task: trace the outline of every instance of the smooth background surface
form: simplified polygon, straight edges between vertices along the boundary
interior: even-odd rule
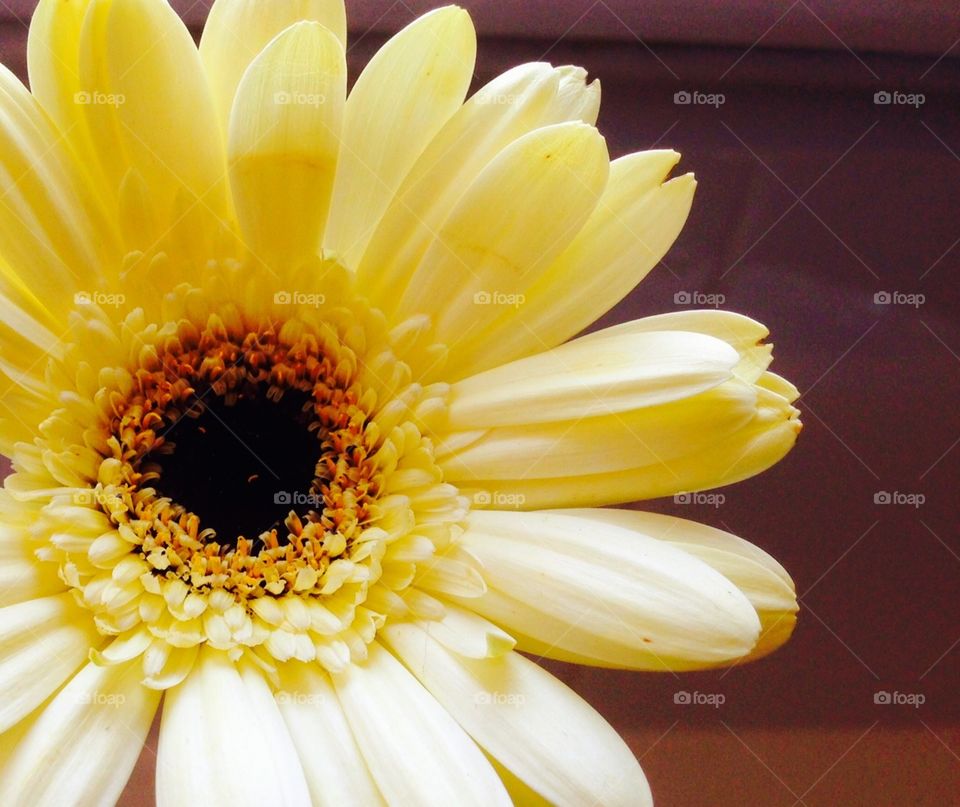
[[[584,65],[604,83],[601,125],[614,156],[647,147],[674,147],[685,154],[680,169],[695,171],[701,184],[688,226],[664,262],[603,324],[676,309],[676,293],[723,294],[724,306],[768,323],[776,346],[774,369],[799,385],[806,428],[794,453],[767,474],[721,491],[726,500],[718,507],[656,502],[648,506],[729,529],[761,545],[784,563],[797,582],[802,608],[798,632],[786,648],[765,661],[724,672],[655,676],[550,665],[620,729],[641,759],[660,805],[944,805],[960,803],[960,621],[957,617],[960,570],[956,482],[960,468],[960,332],[956,291],[960,238],[960,44],[960,15],[951,4],[710,3],[472,2],[483,31],[502,35],[481,41],[478,83],[516,62],[541,59]],[[382,39],[428,3],[348,3],[353,32],[350,58],[353,77]],[[0,59],[22,70],[26,30],[12,12],[27,20],[29,1],[7,10]],[[152,804],[151,753],[148,749],[124,801],[130,805]],[[878,90],[925,94],[923,106],[878,106],[873,98]],[[674,92],[723,93],[721,106],[675,105]],[[724,695],[720,708],[675,704],[678,691]],[[874,503],[879,491],[924,495],[921,507]],[[924,294],[922,306],[874,304],[875,293]],[[924,696],[921,707],[875,704],[879,691]],[[203,21],[205,4],[175,3],[194,25]]]

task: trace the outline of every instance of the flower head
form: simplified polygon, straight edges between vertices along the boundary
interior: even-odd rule
[[[29,36],[31,92],[0,68],[0,450],[14,462],[0,499],[0,802],[110,802],[119,797],[163,696],[156,788],[159,804],[499,804],[534,796],[559,804],[646,802],[648,786],[629,748],[586,703],[518,651],[587,664],[645,670],[702,669],[765,655],[789,637],[797,607],[791,580],[769,555],[732,535],[683,520],[598,506],[710,488],[752,476],[783,457],[799,432],[794,387],[766,370],[772,357],[763,326],[735,313],[692,311],[644,319],[572,339],[642,279],[668,249],[687,216],[695,185],[692,175],[667,179],[680,157],[669,150],[635,153],[612,163],[595,125],[601,90],[578,68],[529,63],[503,74],[464,101],[473,73],[475,38],[469,15],[453,6],[422,16],[384,45],[346,95],[345,10],[339,2],[215,1],[199,49],[163,0],[41,0]]]

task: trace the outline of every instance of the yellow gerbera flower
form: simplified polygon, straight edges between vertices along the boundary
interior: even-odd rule
[[[687,217],[695,185],[691,174],[665,181],[679,155],[653,150],[611,162],[595,125],[601,90],[578,68],[527,63],[500,76],[464,102],[474,66],[475,36],[468,14],[451,6],[421,17],[389,41],[346,94],[345,15],[341,0],[216,0],[198,49],[164,0],[41,0],[29,34],[30,91],[0,69],[0,450],[14,461],[0,504],[0,804],[112,804],[124,787],[163,696],[156,781],[160,805],[489,805],[538,799],[561,805],[648,803],[650,790],[628,746],[583,700],[516,650],[593,665],[650,670],[705,668],[765,654],[789,636],[797,608],[791,579],[767,554],[730,534],[675,518],[591,507],[729,484],[765,469],[788,452],[799,429],[793,386],[765,370],[772,358],[764,327],[738,314],[693,311],[648,318],[568,341],[623,297],[661,259]]]

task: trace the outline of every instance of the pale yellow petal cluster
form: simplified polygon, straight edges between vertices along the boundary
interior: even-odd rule
[[[785,456],[800,429],[794,386],[773,373],[766,328],[741,314],[684,310],[577,336],[626,296],[666,254],[688,216],[696,185],[692,174],[671,177],[680,155],[664,149],[613,160],[596,126],[602,92],[582,68],[538,62],[517,66],[467,96],[474,74],[477,35],[467,12],[451,5],[419,17],[386,43],[348,90],[346,9],[342,0],[214,0],[199,48],[167,0],[40,0],[29,34],[30,90],[0,67],[0,451],[14,463],[0,496],[0,804],[112,804],[119,798],[163,698],[155,789],[159,805],[649,805],[652,792],[632,751],[587,702],[519,652],[592,665],[641,670],[702,669],[759,658],[785,642],[796,624],[797,598],[789,575],[768,554],[731,534],[680,519],[596,506],[713,488],[753,476]],[[220,535],[196,512],[165,495],[162,457],[176,450],[178,423],[213,416],[204,398],[272,404],[300,395],[305,440],[317,441],[312,501],[260,533]],[[196,456],[215,475],[222,457]]]

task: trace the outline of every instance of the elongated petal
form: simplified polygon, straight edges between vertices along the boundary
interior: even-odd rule
[[[331,212],[326,234],[326,247],[338,253],[348,266],[356,266],[394,193],[431,140],[461,105],[472,78],[476,51],[476,36],[470,16],[461,8],[450,6],[423,15],[393,37],[365,67],[347,99],[341,151]]]
[[[775,559],[758,547],[730,533],[688,520],[657,514],[615,509],[562,510],[564,514],[622,527],[671,544],[706,563],[736,585],[746,596],[757,611],[761,621],[761,636],[755,648],[741,662],[763,657],[779,647],[788,640],[795,626],[798,607],[794,583],[787,572]]]
[[[739,658],[752,650],[761,626],[755,611],[743,593],[705,563],[669,545],[619,527],[556,513],[475,512],[470,515],[462,544],[483,562],[489,589],[485,595],[462,603],[517,636],[519,648],[562,659],[568,653],[589,664],[639,669],[693,669]]]
[[[369,660],[363,665],[352,665],[334,677],[334,684],[354,735],[382,794],[389,804],[438,805],[509,805],[510,801],[499,779],[479,749],[443,708],[398,661],[375,642],[370,647]]]
[[[494,317],[503,304],[498,300],[515,294],[550,264],[587,220],[606,184],[609,165],[605,142],[594,127],[577,122],[545,127],[518,139],[497,156],[479,175],[449,215],[414,274],[401,302],[398,316],[436,312],[437,338],[446,342]]]
[[[738,313],[716,309],[703,310],[683,310],[634,320],[589,334],[580,338],[585,341],[601,339],[607,336],[668,331],[682,331],[703,334],[722,340],[735,349],[740,356],[739,362],[733,369],[734,374],[745,381],[752,383],[758,380],[771,364],[773,344],[763,342],[770,332],[763,324]],[[786,396],[791,403],[796,398]]]
[[[620,334],[597,340],[576,340],[549,351],[490,370],[457,383],[451,387],[448,428],[459,429],[556,421],[621,412],[683,399],[717,386],[731,377],[731,368],[739,361],[736,351],[724,342],[704,335],[685,333]]]
[[[0,294],[34,318],[61,333],[65,327],[66,312],[73,307],[75,292],[96,290],[104,285],[99,267],[111,252],[114,237],[85,186],[86,181],[62,137],[24,86],[6,68],[0,67],[0,152],[4,156],[0,172]]]
[[[120,796],[140,754],[160,700],[160,693],[142,687],[139,682],[140,670],[138,663],[101,667],[91,663],[84,667],[44,709],[22,738],[0,776],[0,804],[50,804],[114,805]]]
[[[48,697],[73,673],[83,664],[90,649],[99,646],[103,641],[96,631],[90,614],[76,605],[70,594],[62,594],[28,601],[0,609],[0,732],[7,730],[28,714]]]
[[[634,805],[653,804],[642,769],[624,742],[602,717],[568,687],[524,657],[512,651],[495,659],[475,660],[456,655],[431,638],[425,626],[399,622],[386,627],[384,640],[424,685],[477,742],[503,766],[553,805],[574,807],[585,804]]]
[[[450,362],[451,372],[465,375],[562,343],[592,323],[627,295],[663,257],[680,232],[690,210],[696,184],[692,174],[664,181],[680,156],[673,151],[650,151],[629,155],[612,163],[608,185],[589,221],[549,269],[522,291],[525,301],[513,317],[507,310],[486,328],[473,333],[453,346]]]
[[[451,210],[487,164],[512,142],[537,128],[563,121],[555,102],[562,74],[545,63],[532,63],[519,66],[496,78],[476,93],[453,116],[426,148],[398,189],[369,244],[358,269],[358,281],[385,311],[392,312],[398,303],[398,290],[404,289]]]
[[[327,674],[317,666],[292,662],[280,668],[281,688],[275,697],[300,757],[313,805],[317,807],[337,807],[348,804],[377,806],[384,803],[361,754]]]
[[[449,481],[470,484],[476,479],[517,478],[521,479],[570,477],[573,472],[585,475],[633,469],[645,465],[655,465],[706,450],[748,424],[755,414],[757,394],[751,385],[735,379],[697,395],[680,400],[609,415],[578,418],[543,424],[527,424],[490,429],[463,449],[442,457],[440,465]]]
[[[261,259],[281,262],[302,260],[317,253],[328,213],[339,149],[346,87],[345,53],[338,39],[319,23],[303,22],[289,28],[276,38],[250,66],[239,85],[230,124],[229,152],[231,185],[238,216],[248,245]]]
[[[224,148],[210,92],[193,39],[175,11],[163,0],[94,0],[86,16],[80,42],[80,94],[77,101],[83,108],[104,172],[114,188],[118,188],[132,166],[141,174],[150,191],[154,208],[169,216],[176,200],[183,200],[211,219],[211,226],[227,217]]]
[[[321,23],[336,36],[342,46],[346,48],[346,16],[343,0],[216,0],[212,6],[203,30],[199,48],[200,55],[211,89],[222,130],[226,133],[238,85],[247,68],[273,38],[292,25],[302,21],[313,21]]]
[[[757,396],[756,411],[748,423],[710,446],[678,457],[624,470],[580,475],[573,468],[568,476],[545,478],[523,478],[465,479],[457,484],[463,494],[477,498],[493,490],[506,494],[523,509],[534,510],[555,507],[599,506],[710,489],[737,482],[762,472],[783,458],[793,446],[801,427],[797,411],[785,397],[766,388],[769,372],[759,379],[755,388]],[[710,417],[710,412],[705,410],[704,417]]]
[[[223,805],[301,805],[309,803],[308,789],[296,750],[267,683],[257,670],[247,667],[240,670],[221,651],[203,649],[196,665],[184,682],[165,693],[157,765],[157,804],[161,807],[179,807],[186,804]],[[238,764],[242,765],[242,776],[238,775]]]

